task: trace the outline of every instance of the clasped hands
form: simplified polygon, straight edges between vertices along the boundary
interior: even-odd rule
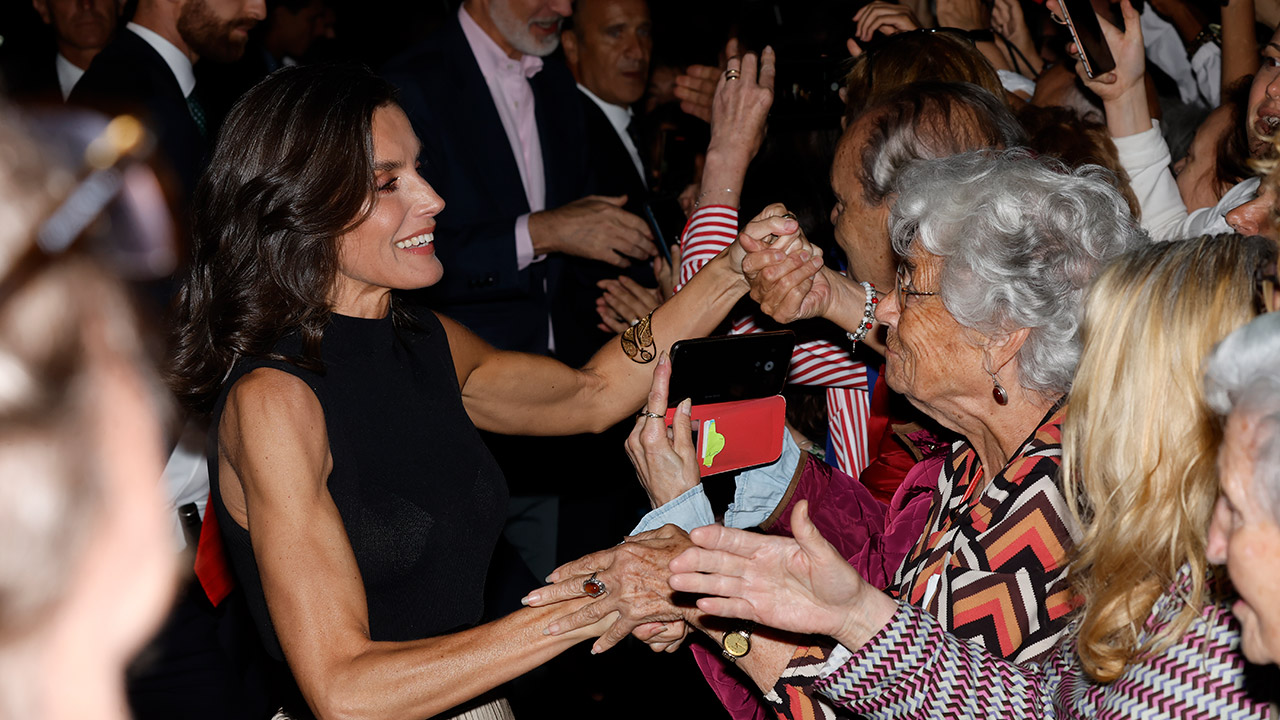
[[[687,636],[690,626],[702,627],[704,616],[747,619],[771,628],[798,633],[831,636],[852,650],[863,645],[892,617],[897,603],[865,582],[832,545],[824,540],[808,518],[806,501],[798,502],[791,517],[795,538],[768,536],[710,524],[687,533],[671,525],[626,539],[622,544],[562,566],[547,578],[552,584],[531,592],[523,601],[530,606],[544,606],[584,596],[583,582],[593,575],[607,584],[608,592],[589,605],[552,621],[544,632],[557,635],[590,625],[616,611],[620,618],[593,644],[592,654],[605,651],[631,633],[657,651],[675,651]]]

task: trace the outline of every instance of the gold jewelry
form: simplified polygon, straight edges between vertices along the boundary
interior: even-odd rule
[[[722,650],[724,657],[731,662],[735,662],[749,653],[751,649],[751,637],[755,623],[748,621],[744,627],[726,633],[722,639]]]
[[[652,311],[621,334],[620,339],[623,352],[634,362],[641,364],[646,364],[653,361],[657,356],[651,325]]]
[[[656,413],[646,410],[638,412],[637,417],[641,417],[657,419],[665,419],[665,415],[663,414]]]

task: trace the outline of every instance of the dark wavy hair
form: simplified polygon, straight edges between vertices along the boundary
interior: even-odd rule
[[[394,87],[362,66],[332,64],[281,69],[262,80],[237,102],[222,127],[209,166],[195,191],[191,264],[176,298],[176,329],[167,381],[185,407],[200,413],[210,411],[232,366],[242,357],[269,357],[323,372],[319,351],[323,332],[331,313],[330,295],[338,268],[338,238],[367,219],[374,191],[373,112],[396,102]],[[280,359],[272,350],[284,335],[301,332],[303,356]]]

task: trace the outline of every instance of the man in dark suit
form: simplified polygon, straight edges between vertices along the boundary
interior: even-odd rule
[[[401,89],[401,101],[422,143],[423,174],[448,203],[436,226],[437,250],[446,270],[444,279],[425,295],[430,305],[455,317],[497,347],[545,354],[550,350],[548,286],[557,283],[561,255],[589,257],[620,267],[649,259],[655,252],[646,222],[621,208],[621,199],[590,196],[581,105],[570,73],[556,60],[542,61],[558,47],[561,20],[572,12],[569,0],[544,4],[525,0],[467,0],[454,17],[416,49],[389,64],[385,74]]]
[[[180,197],[188,199],[202,170],[217,121],[205,115],[196,92],[194,65],[202,56],[221,62],[235,61],[243,53],[249,30],[265,16],[264,0],[140,0],[133,19],[94,60],[70,96],[69,102],[91,106],[109,112],[140,112],[156,136],[160,154],[168,161],[180,185]]]
[[[52,33],[53,47],[37,56],[23,57],[16,67],[6,69],[10,93],[17,99],[59,103],[66,99],[95,56],[107,45],[115,32],[124,3],[119,0],[32,0],[32,7]]]
[[[645,0],[577,0],[571,24],[561,35],[566,62],[576,80],[586,125],[586,139],[594,193],[628,198],[624,209],[647,219],[650,192],[641,153],[636,145],[633,106],[645,93],[653,44],[649,10]],[[570,365],[581,365],[613,335],[599,328],[595,301],[601,294],[597,282],[619,276],[619,268],[594,260],[574,257],[566,259],[562,278],[551,301],[558,356]],[[623,272],[647,288],[657,285],[650,264],[637,262]]]

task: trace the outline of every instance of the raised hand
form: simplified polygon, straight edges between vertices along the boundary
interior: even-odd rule
[[[852,648],[862,645],[896,610],[895,602],[866,583],[836,550],[822,538],[807,516],[807,501],[799,501],[792,513],[793,538],[768,536],[712,525],[695,529],[690,537],[698,547],[687,550],[671,561],[670,587],[679,591],[707,595],[696,600],[698,608],[710,615],[748,619],[781,630],[834,637]]]
[[[747,53],[740,58],[732,57],[728,60],[727,67],[717,80],[711,114],[712,132],[708,149],[709,153],[726,149],[737,149],[748,161],[755,156],[764,138],[766,121],[774,96],[773,90],[776,71],[776,57],[772,47],[766,47],[758,58],[754,53]]]
[[[664,301],[662,293],[659,289],[644,287],[629,277],[624,275],[617,278],[601,280],[596,285],[605,292],[596,300],[596,309],[602,321],[597,327],[607,332],[622,333],[634,322],[645,316]]]
[[[637,421],[625,444],[626,450],[635,468],[640,482],[648,494],[652,507],[657,508],[696,486],[700,482],[696,450],[692,442],[689,398],[682,399],[674,416],[672,426],[668,427],[664,418],[668,405],[668,386],[671,373],[671,362],[664,351],[654,370],[652,383],[645,410],[638,416]]]
[[[533,213],[529,217],[528,226],[535,253],[558,252],[602,261],[621,267],[628,267],[632,260],[647,260],[657,253],[653,240],[652,232],[645,220],[623,209],[627,196],[612,197],[591,195],[554,209]]]
[[[686,533],[674,525],[667,526],[628,538],[623,544],[589,555],[560,567],[547,578],[552,584],[530,592],[521,602],[530,606],[544,606],[587,595],[583,583],[593,575],[605,584],[606,592],[594,602],[551,622],[546,629],[547,634],[559,635],[592,625],[612,612],[618,612],[621,616],[593,645],[592,653],[604,652],[642,625],[657,622],[675,623],[700,614],[692,605],[677,603],[677,596],[667,582],[670,560],[692,545]]]
[[[869,42],[877,31],[885,35],[890,35],[920,29],[921,24],[911,9],[907,6],[882,0],[877,0],[861,7],[852,18],[856,24],[855,37],[857,41]],[[854,57],[861,53],[853,51],[856,44],[849,50]]]

